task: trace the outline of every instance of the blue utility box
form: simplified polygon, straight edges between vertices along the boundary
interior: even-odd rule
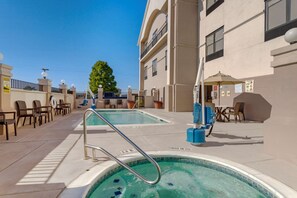
[[[202,129],[194,128],[188,128],[187,131],[187,142],[189,142],[193,144],[201,144],[205,143],[205,130],[201,128]]]
[[[205,125],[206,129],[208,129],[214,124],[215,120],[215,113],[212,109],[211,107],[207,106],[205,108]]]

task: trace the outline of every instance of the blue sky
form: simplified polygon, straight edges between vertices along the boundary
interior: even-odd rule
[[[89,74],[94,63],[98,60],[107,61],[112,68],[119,88],[126,89],[129,84],[134,88],[138,89],[138,77],[139,71],[138,66],[139,50],[138,52],[137,42],[146,5],[146,0],[0,0],[0,52],[4,54],[4,58],[3,63],[13,66],[13,78],[31,82],[37,82],[37,78],[41,78],[42,67],[46,67],[50,69],[48,78],[53,81],[53,86],[57,87],[63,78],[69,86],[74,83],[79,91],[85,90],[89,80]]]

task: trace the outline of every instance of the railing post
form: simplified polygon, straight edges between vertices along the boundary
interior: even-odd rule
[[[130,87],[128,88],[127,99],[129,101],[133,101],[132,90]]]
[[[38,83],[40,87],[40,91],[46,92],[46,104],[44,105],[50,105],[51,88],[52,82],[52,81],[48,79],[38,79]]]
[[[73,97],[73,109],[76,109],[77,108],[76,99],[76,87],[72,86],[71,88]]]
[[[104,104],[103,93],[103,88],[102,87],[98,87],[98,97],[96,105],[96,108],[104,108]]]
[[[0,103],[0,111],[8,111],[12,110],[11,101],[11,79],[12,75],[11,71],[13,68],[13,67],[0,63]],[[2,135],[4,130],[3,125],[1,125],[0,130],[0,134]]]
[[[59,85],[60,90],[61,88],[62,93],[64,96],[64,101],[65,103],[68,102],[67,99],[67,85],[63,83]]]

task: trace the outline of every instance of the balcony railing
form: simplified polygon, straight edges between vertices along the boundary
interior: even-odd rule
[[[15,79],[11,79],[11,87],[15,89],[33,90],[35,90],[39,91],[40,87],[39,84],[28,82],[20,80]]]
[[[143,58],[153,47],[162,37],[167,31],[167,22],[165,22],[158,33],[156,35],[145,48],[142,52],[141,54],[141,58]]]

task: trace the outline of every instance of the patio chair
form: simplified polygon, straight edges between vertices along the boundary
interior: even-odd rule
[[[33,103],[33,107],[36,111],[37,113],[41,114],[42,117],[44,114],[45,118],[45,124],[46,122],[46,117],[48,120],[49,123],[50,121],[50,114],[53,121],[52,111],[51,106],[41,106],[41,102],[38,100],[34,100]]]
[[[70,108],[70,104],[69,106],[68,103],[64,103],[64,102],[61,98],[59,101],[59,105],[58,103],[55,110],[56,111],[55,114],[59,114],[66,115],[68,112]]]
[[[65,103],[64,100],[61,99],[59,100],[61,105],[65,108],[67,109],[67,113],[71,113],[71,103]]]
[[[36,112],[34,108],[27,108],[25,101],[21,101],[19,100],[17,101],[16,102],[16,107],[18,120],[17,118],[17,125],[18,125],[20,118],[24,117],[23,126],[24,126],[27,117],[31,118],[30,119],[30,126],[32,122],[32,117],[33,119],[34,129],[36,126],[36,122],[38,117],[39,123],[40,126],[41,124],[40,116],[42,116]]]
[[[117,108],[122,108],[123,104],[122,105],[122,100],[118,99],[117,102]]]
[[[5,125],[6,135],[6,140],[9,140],[9,136],[8,127],[9,124],[13,124],[14,126],[14,132],[16,137],[17,135],[16,118],[16,113],[15,111],[12,111],[8,112],[0,112],[0,125]],[[11,115],[12,118],[9,118],[6,116]]]
[[[109,99],[105,99],[104,102],[104,108],[110,108],[110,100]]]
[[[235,106],[230,108],[228,108],[228,112],[227,112],[229,120],[230,120],[230,115],[233,115],[236,123],[237,121],[237,116],[240,122],[241,121],[240,116],[241,114],[243,118],[243,120],[245,120],[244,109],[244,103],[242,102],[236,102]]]

